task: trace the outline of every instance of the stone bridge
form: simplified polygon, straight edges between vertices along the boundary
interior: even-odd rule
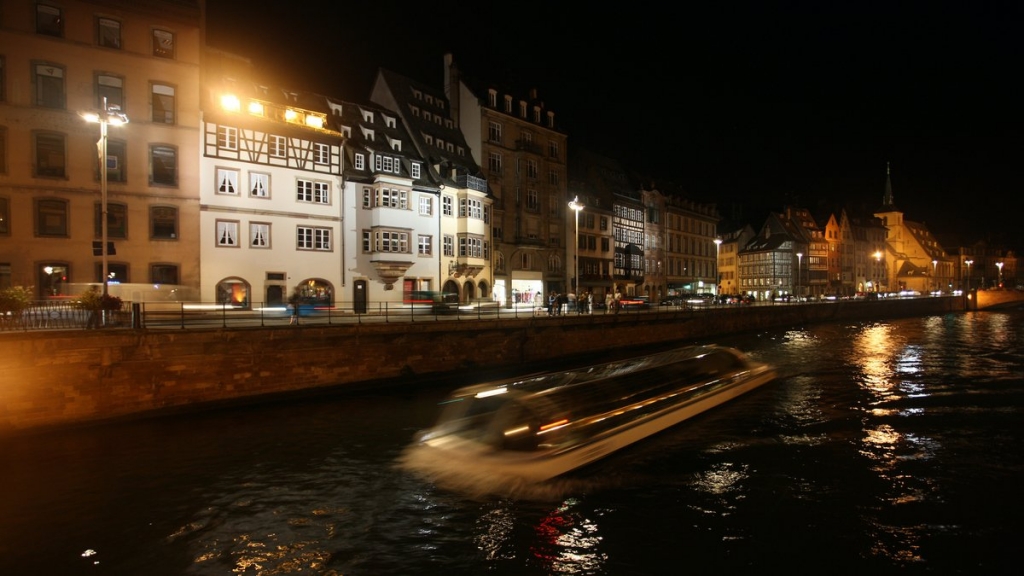
[[[985,310],[1020,306],[1024,306],[1024,291],[1014,290],[976,290],[968,295],[968,309]]]

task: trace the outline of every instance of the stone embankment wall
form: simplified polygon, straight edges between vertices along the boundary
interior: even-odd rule
[[[209,406],[218,403],[249,401],[281,394],[357,385],[364,386],[390,380],[545,362],[608,350],[701,340],[729,334],[839,320],[858,320],[914,316],[963,311],[963,298],[928,298],[915,300],[714,308],[705,311],[650,314],[601,314],[577,317],[400,323],[175,330],[113,330],[0,333],[0,436]]]

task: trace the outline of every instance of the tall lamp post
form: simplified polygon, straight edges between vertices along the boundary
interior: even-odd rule
[[[715,274],[716,278],[716,296],[720,296],[721,288],[721,280],[719,270],[720,247],[723,242],[721,238],[715,238],[713,241],[716,246]]]
[[[932,278],[933,282],[933,292],[938,291],[938,285],[936,277],[937,264],[937,260],[932,259],[934,260],[932,261],[933,267],[933,274]]]
[[[876,266],[874,270],[875,282],[875,293],[879,292],[878,287],[880,274],[879,273],[880,263],[882,255],[881,251],[876,251],[873,255],[876,260]]]
[[[803,252],[797,252],[796,255],[798,259],[798,266],[796,288],[797,293],[798,299],[801,291],[802,271],[802,260]]]
[[[575,290],[579,299],[579,261],[578,257],[579,247],[579,215],[584,207],[578,200],[578,195],[567,205],[575,212],[575,230],[574,265],[574,280],[576,284]]]
[[[108,267],[108,205],[107,201],[108,167],[107,157],[108,147],[108,125],[120,126],[129,122],[128,117],[120,111],[120,106],[108,105],[107,98],[103,96],[103,109],[99,111],[86,111],[78,113],[86,122],[100,123],[100,139],[97,144],[100,167],[101,191],[101,247],[103,294],[105,297],[108,293],[109,274]]]
[[[970,268],[973,263],[973,259],[966,259],[965,263],[967,267],[967,291],[969,292],[971,288],[971,275]]]
[[[998,283],[997,288],[1001,288],[1003,283],[1002,271],[1004,262],[1000,261],[995,263],[998,269]]]

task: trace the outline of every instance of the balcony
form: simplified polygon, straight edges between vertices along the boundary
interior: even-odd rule
[[[516,150],[528,152],[536,154],[541,154],[541,147],[536,143],[532,141],[520,139],[515,142],[515,146]]]
[[[468,175],[458,175],[455,179],[457,185],[461,188],[465,188],[487,193],[487,180],[467,174]]]

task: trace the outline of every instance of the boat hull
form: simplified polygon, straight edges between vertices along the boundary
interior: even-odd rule
[[[744,370],[726,376],[717,381],[672,390],[646,402],[663,402],[665,407],[571,442],[530,450],[513,450],[496,448],[494,444],[463,435],[426,431],[418,443],[418,468],[433,468],[433,474],[462,474],[474,477],[502,478],[507,481],[536,483],[552,479],[595,462],[644,439],[745,394],[775,379],[776,375],[773,367],[750,361]],[[636,403],[613,412],[614,417],[644,404]]]

